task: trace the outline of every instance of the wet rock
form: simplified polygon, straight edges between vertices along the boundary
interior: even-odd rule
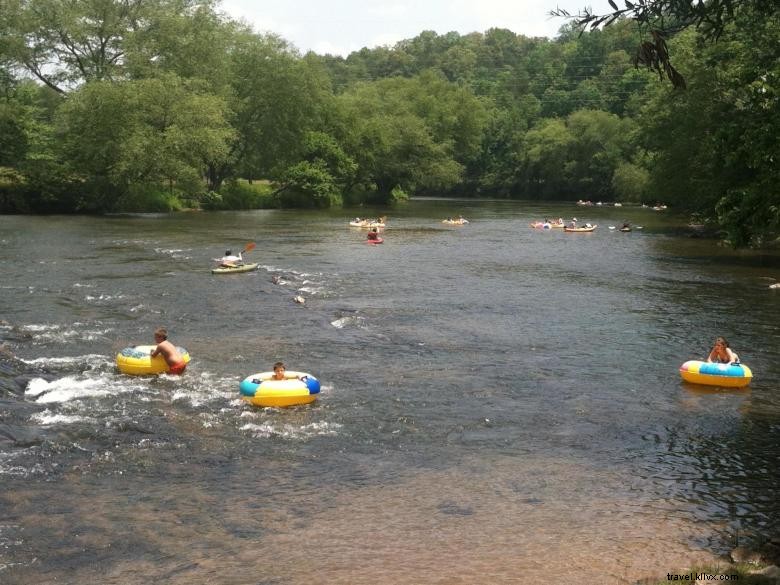
[[[776,539],[768,542],[761,546],[760,551],[765,562],[776,564],[780,564],[780,539]]]
[[[0,442],[11,442],[20,447],[31,446],[40,444],[43,440],[44,434],[43,430],[32,428],[6,424],[0,424]]]
[[[305,298],[302,296],[298,295],[292,298],[295,303],[301,304],[304,304],[305,302]]]
[[[758,564],[762,561],[762,557],[760,553],[756,551],[743,546],[739,546],[731,551],[730,556],[733,561],[737,563],[741,563]]]
[[[772,565],[750,572],[750,574],[763,576],[770,580],[774,583],[780,584],[780,567],[775,565]]]

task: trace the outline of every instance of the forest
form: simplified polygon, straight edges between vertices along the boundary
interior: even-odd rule
[[[425,32],[389,47],[365,48],[346,57],[301,52],[277,34],[257,32],[221,12],[219,3],[211,0],[0,0],[0,213],[96,213],[277,207],[328,207],[363,203],[388,204],[421,195],[665,204],[717,229],[733,247],[776,245],[780,219],[780,7],[768,0],[714,0],[686,4],[703,10],[689,18],[674,0],[646,0],[658,12],[638,14],[633,3],[604,17],[563,18],[556,39],[526,37],[500,27],[470,34]]]

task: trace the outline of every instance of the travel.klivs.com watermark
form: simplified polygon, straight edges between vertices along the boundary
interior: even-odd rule
[[[699,583],[711,581],[713,582],[726,581],[736,581],[740,578],[738,574],[711,574],[704,572],[692,572],[683,574],[667,573],[667,581],[671,581],[695,583]]]

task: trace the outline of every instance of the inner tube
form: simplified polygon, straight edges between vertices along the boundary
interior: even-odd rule
[[[564,232],[573,233],[585,233],[592,232],[596,229],[597,225],[594,225],[590,227],[578,227],[576,228],[564,227]]]
[[[140,345],[123,348],[116,356],[116,364],[121,373],[132,375],[147,375],[164,373],[169,371],[169,366],[162,356],[158,355],[153,358],[149,355],[156,345]],[[177,347],[178,352],[180,353],[185,364],[190,363],[190,357],[186,349],[181,347]]]
[[[273,380],[273,371],[253,374],[244,379],[239,386],[240,393],[243,399],[256,406],[269,407],[285,407],[310,403],[316,399],[320,391],[320,382],[313,376],[304,372],[286,371],[284,380]]]
[[[740,388],[748,385],[752,379],[752,372],[748,366],[740,363],[733,363],[729,364],[704,362],[699,360],[690,360],[682,364],[679,369],[682,379],[690,383],[726,387]]]
[[[380,244],[384,242],[383,238],[379,237],[375,239],[368,239],[365,241],[369,244]]]

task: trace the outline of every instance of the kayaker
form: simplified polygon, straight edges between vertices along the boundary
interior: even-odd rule
[[[713,363],[735,363],[739,362],[739,358],[737,354],[730,349],[728,341],[723,337],[717,337],[713,348],[707,358],[707,362]]]
[[[150,353],[152,358],[158,355],[162,355],[169,367],[168,373],[179,375],[183,373],[187,366],[178,350],[171,342],[167,340],[167,328],[160,327],[155,330],[154,335],[156,346]]]
[[[237,256],[233,255],[231,250],[226,250],[225,254],[219,261],[220,265],[226,267],[234,267],[238,264],[243,263],[243,259],[241,251]]]
[[[367,239],[373,241],[377,241],[379,238],[378,232],[377,228],[373,228],[367,235]]]

